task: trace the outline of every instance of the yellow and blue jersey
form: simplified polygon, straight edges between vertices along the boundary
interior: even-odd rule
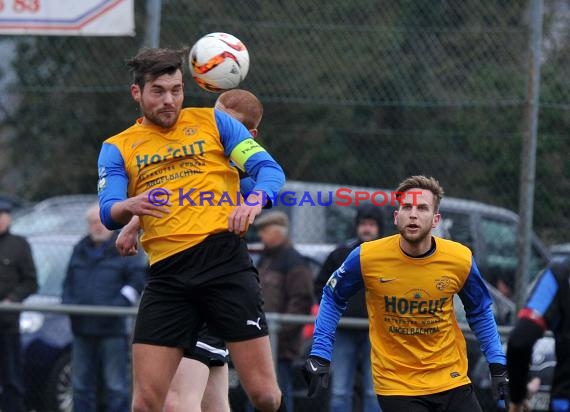
[[[336,326],[346,307],[348,298],[361,288],[365,287],[371,346],[372,373],[376,393],[382,395],[416,396],[437,393],[470,383],[467,373],[468,365],[465,340],[455,317],[453,298],[457,293],[463,303],[470,326],[477,337],[488,362],[505,364],[505,357],[491,307],[492,301],[469,249],[458,243],[435,237],[435,252],[426,257],[414,258],[405,254],[399,246],[400,234],[365,243],[353,250],[341,266],[331,276],[325,287],[317,319],[311,354],[331,360]]]
[[[242,124],[223,112],[212,108],[187,108],[182,110],[176,124],[170,129],[165,130],[155,125],[142,124],[142,119],[138,119],[133,126],[103,142],[98,162],[99,174],[98,190],[102,221],[108,228],[116,229],[122,226],[111,219],[111,207],[115,203],[154,189],[157,194],[169,192],[170,213],[161,218],[141,216],[142,237],[141,242],[148,255],[151,264],[197,244],[211,234],[227,231],[229,214],[243,200],[240,195],[239,174],[233,164],[248,173],[255,182],[252,190],[273,194],[278,192],[284,183],[284,175],[282,169],[268,153],[251,137],[250,133]]]

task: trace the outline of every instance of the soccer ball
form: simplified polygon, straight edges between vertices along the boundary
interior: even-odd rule
[[[229,89],[236,88],[245,78],[249,69],[249,53],[242,41],[230,34],[217,32],[205,35],[196,42],[191,49],[189,55],[189,65],[190,71],[194,79],[200,87],[212,92],[222,92]]]

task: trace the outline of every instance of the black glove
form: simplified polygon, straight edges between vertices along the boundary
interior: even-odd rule
[[[305,380],[308,386],[308,397],[311,398],[315,397],[320,391],[328,388],[329,377],[330,373],[330,362],[322,358],[314,356],[309,356],[306,361],[302,372]]]
[[[504,400],[506,409],[508,407],[510,399],[508,384],[509,380],[507,369],[505,365],[495,363],[491,363],[489,366],[491,377],[491,384],[493,396],[495,400]]]

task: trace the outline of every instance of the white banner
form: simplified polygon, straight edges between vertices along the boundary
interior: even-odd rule
[[[42,35],[89,36],[134,36],[134,0],[0,0],[0,34],[23,35],[21,34]]]

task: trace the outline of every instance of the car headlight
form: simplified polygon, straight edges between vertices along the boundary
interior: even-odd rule
[[[20,333],[24,334],[27,333],[29,334],[37,332],[43,325],[45,318],[45,314],[38,312],[22,312],[20,316]]]

